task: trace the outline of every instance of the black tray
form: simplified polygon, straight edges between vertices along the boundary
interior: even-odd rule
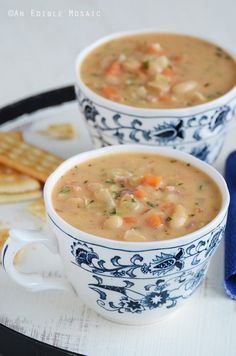
[[[49,356],[64,355],[73,356],[71,355],[83,356],[83,355],[58,348],[31,338],[0,324],[0,356]],[[16,118],[24,114],[28,114],[41,109],[58,105],[75,100],[74,85],[61,88],[46,92],[21,100],[6,106],[0,109],[0,125]]]

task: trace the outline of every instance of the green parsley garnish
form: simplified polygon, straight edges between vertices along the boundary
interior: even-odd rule
[[[118,199],[120,197],[121,193],[122,192],[113,191],[112,194],[114,199]]]
[[[201,191],[203,190],[203,184],[201,184],[198,186],[198,190]]]
[[[112,215],[116,215],[117,211],[116,213],[116,208],[112,208],[110,211],[106,210],[104,210],[103,214],[106,216]]]
[[[148,201],[148,202],[145,203],[150,207],[154,208],[156,205],[153,203]]]
[[[71,190],[69,186],[65,185],[66,186],[63,186],[59,192],[61,194],[65,194],[69,192],[71,191],[69,190]]]
[[[143,62],[143,67],[144,69],[148,69],[149,67],[149,61],[147,60]]]
[[[116,215],[116,208],[113,208],[109,213],[109,215]]]
[[[106,183],[109,184],[113,184],[116,182],[112,179],[108,179],[104,182]]]

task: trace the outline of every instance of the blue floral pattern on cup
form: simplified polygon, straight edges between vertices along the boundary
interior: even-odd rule
[[[168,309],[176,306],[178,302],[190,296],[200,283],[204,277],[210,259],[219,244],[224,232],[226,216],[221,223],[214,229],[210,232],[187,244],[163,249],[159,248],[152,250],[133,251],[125,250],[119,255],[119,250],[114,249],[110,249],[110,259],[106,263],[100,256],[104,247],[99,245],[90,244],[86,242],[74,239],[71,245],[71,249],[72,263],[87,272],[91,274],[91,281],[88,286],[92,291],[98,293],[99,298],[96,301],[98,306],[108,311],[115,311],[119,313],[130,313],[139,314],[149,310],[156,309],[164,307]],[[140,289],[140,282],[143,287]]]
[[[152,258],[149,262],[148,257],[145,256],[145,252],[133,254],[129,259],[129,263],[122,262],[122,258],[118,255],[113,256],[110,260],[110,265],[107,267],[105,261],[101,259],[93,247],[89,247],[89,244],[76,240],[71,246],[71,251],[74,258],[73,262],[83,269],[92,273],[113,277],[117,277],[136,278],[138,276],[154,278],[168,274],[177,272],[181,270],[186,266],[190,268],[201,263],[207,257],[211,256],[218,245],[224,230],[223,226],[214,230],[206,241],[201,239],[185,247],[174,248],[170,251],[153,253]]]
[[[186,299],[201,282],[205,274],[207,267],[206,263],[196,271],[183,272],[183,273],[170,279],[158,279],[152,284],[145,285],[143,293],[136,292],[134,283],[127,280],[123,280],[123,285],[121,286],[104,284],[102,278],[94,274],[93,277],[97,283],[90,283],[89,287],[100,295],[97,301],[97,304],[108,311],[116,311],[119,313],[129,312],[139,314],[146,310],[150,310],[165,307],[168,309],[176,306],[179,299]]]
[[[185,151],[211,164],[217,157],[222,147],[225,137],[226,132],[235,113],[236,107],[236,97],[225,105],[201,112],[193,116],[170,116],[166,117],[160,116],[140,117],[119,112],[115,112],[109,109],[94,103],[82,93],[80,89],[76,87],[77,98],[82,112],[85,118],[96,148],[116,144],[137,143],[151,145],[167,146]]]

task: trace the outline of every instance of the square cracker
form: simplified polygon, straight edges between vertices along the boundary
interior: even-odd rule
[[[11,168],[5,166],[0,163],[0,204],[8,203],[12,203],[39,198],[42,194],[41,187],[40,183],[35,179],[28,176],[22,174]]]
[[[25,201],[32,200],[39,198],[42,196],[42,191],[38,190],[34,190],[36,191],[28,191],[20,193],[14,193],[8,194],[0,193],[0,204],[12,203],[16,203]]]
[[[23,140],[23,135],[21,131],[0,131],[0,138],[6,134],[16,139],[17,140]]]
[[[40,183],[35,179],[25,175],[21,173],[0,163],[0,194],[5,194],[22,193],[32,191],[39,190],[41,187]]]
[[[55,139],[61,140],[65,140],[72,139],[75,137],[76,133],[75,127],[73,124],[69,123],[63,123],[61,124],[50,124],[46,130],[41,131],[41,133],[49,136]]]
[[[57,156],[46,151],[40,149],[33,145],[17,139],[10,134],[6,132],[0,134],[0,163],[1,163],[22,173],[26,174],[43,182],[45,182],[48,177],[63,161],[62,159]]]

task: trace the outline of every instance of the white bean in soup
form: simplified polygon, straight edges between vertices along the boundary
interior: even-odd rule
[[[206,225],[216,216],[220,209],[222,201],[221,194],[215,182],[205,173],[188,163],[168,157],[151,154],[133,153],[119,153],[105,156],[88,161],[73,167],[60,178],[54,188],[52,197],[55,210],[66,222],[79,229],[98,236],[116,240],[129,241],[151,241],[175,238],[192,232]]]
[[[221,48],[209,42],[194,37],[182,35],[163,33],[147,33],[133,35],[112,40],[96,48],[88,54],[82,63],[80,71],[83,82],[96,93],[108,99],[130,106],[148,108],[179,108],[197,105],[218,98],[233,88],[236,83],[236,64],[233,58]]]

